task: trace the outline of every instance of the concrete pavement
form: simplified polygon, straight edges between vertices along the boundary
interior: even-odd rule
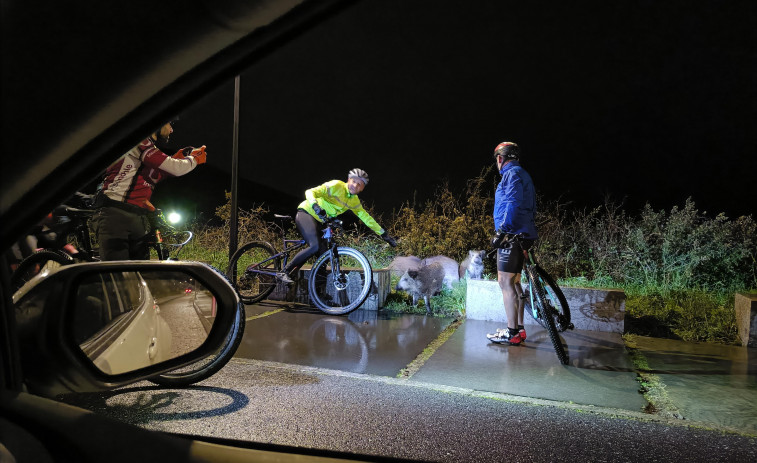
[[[248,321],[244,339],[236,357],[293,364],[390,377],[402,376],[400,371],[412,364],[412,375],[406,380],[567,403],[657,414],[734,432],[757,436],[757,349],[637,337],[629,350],[618,333],[573,330],[560,334],[570,356],[570,364],[564,367],[558,361],[546,332],[539,325],[527,325],[528,339],[523,346],[496,345],[488,342],[485,335],[498,327],[496,322],[466,320],[450,333],[453,320],[417,315],[395,315],[359,310],[342,317],[327,316],[312,308],[294,304],[265,303],[248,307]],[[449,338],[430,353],[422,354],[442,333]]]

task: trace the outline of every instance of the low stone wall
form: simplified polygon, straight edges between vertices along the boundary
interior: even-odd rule
[[[741,340],[742,346],[757,347],[757,295],[753,294],[747,294],[737,293],[735,296],[735,313],[739,336]]]
[[[310,273],[310,268],[302,268],[295,279],[295,284],[290,286],[279,284],[276,289],[269,297],[268,299],[294,302],[306,304],[311,304],[308,292],[308,280]],[[383,307],[391,289],[390,277],[390,273],[389,269],[373,269],[373,283],[371,291],[367,299],[359,308],[369,310],[378,310]]]
[[[622,290],[607,289],[573,288],[562,288],[571,312],[571,320],[576,329],[585,330],[623,333],[624,327],[625,301],[625,294]],[[497,281],[487,280],[469,279],[467,285],[466,318],[481,320],[497,321],[503,323],[507,323],[501,291]],[[534,323],[530,316],[526,314],[526,323]]]

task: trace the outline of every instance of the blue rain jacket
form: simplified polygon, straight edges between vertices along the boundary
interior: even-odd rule
[[[534,240],[538,237],[535,224],[536,202],[535,189],[531,177],[520,165],[517,161],[512,161],[503,166],[500,172],[502,178],[495,191],[494,218],[495,230],[511,234],[524,233],[524,238]]]

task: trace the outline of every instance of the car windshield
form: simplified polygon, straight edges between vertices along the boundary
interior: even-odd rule
[[[470,462],[568,458],[575,445],[589,462],[643,455],[626,440],[637,434],[658,445],[671,428],[691,442],[714,440],[729,457],[742,457],[757,435],[757,337],[744,321],[757,311],[754,151],[757,146],[754,59],[753,7],[655,6],[630,2],[557,4],[545,9],[509,2],[387,2],[353,1],[256,51],[233,78],[222,80],[209,92],[186,91],[193,99],[158,123],[140,122],[141,131],[109,154],[109,165],[73,187],[80,194],[51,201],[33,228],[8,251],[18,318],[50,303],[37,291],[51,272],[74,263],[135,260],[203,262],[225,276],[244,303],[228,363],[198,380],[189,365],[113,391],[63,394],[55,399],[145,429],[204,438],[427,461]],[[77,279],[69,296],[77,308],[64,323],[84,359],[107,377],[174,360],[204,344],[216,317],[216,297],[187,273],[104,271]],[[491,155],[500,142],[513,139],[520,148],[509,157]],[[23,140],[16,155],[34,159],[34,140]],[[120,73],[139,72],[143,56],[124,63]],[[209,365],[230,349],[226,347],[202,360]],[[94,43],[80,53],[108,53]],[[680,448],[684,461],[701,447]],[[68,104],[88,97],[79,90]]]

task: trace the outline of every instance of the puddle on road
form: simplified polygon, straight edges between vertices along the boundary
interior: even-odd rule
[[[649,367],[648,371],[658,376],[664,385],[667,398],[679,413],[688,420],[717,423],[735,429],[757,433],[757,357],[757,349],[735,346],[730,346],[707,343],[693,343],[667,339],[643,337],[639,336],[634,339],[637,348],[646,359]]]
[[[306,306],[296,305],[283,306],[286,310],[258,318],[249,318],[283,307],[269,304],[264,307],[247,305],[247,322],[243,339],[235,357],[311,366],[352,372],[386,376],[394,376],[417,357],[454,319],[407,314],[393,314],[359,309],[345,316],[331,316]]]
[[[751,376],[757,381],[757,349],[708,343],[694,343],[668,339],[637,336],[635,341],[649,363],[650,372],[661,374],[731,375],[737,375]]]

